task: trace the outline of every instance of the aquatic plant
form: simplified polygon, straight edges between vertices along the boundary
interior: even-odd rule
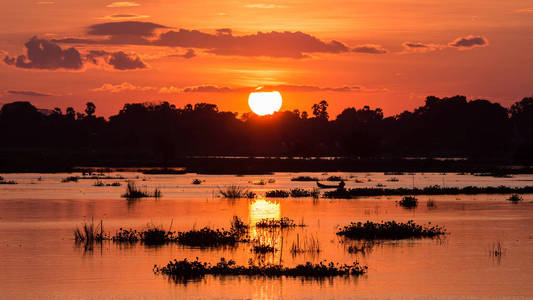
[[[414,208],[418,206],[418,200],[416,197],[412,196],[405,196],[397,203],[401,206],[407,208]]]
[[[98,180],[92,185],[95,186],[99,186],[97,187],[105,186],[104,182],[99,180]]]
[[[194,229],[189,231],[177,233],[177,242],[181,244],[190,246],[207,247],[227,245],[233,245],[240,241],[240,235],[236,232],[231,231],[227,231],[223,229],[217,229],[215,230],[208,227],[204,227],[203,229],[197,230]]]
[[[533,193],[533,186],[517,187],[500,186],[496,187],[491,186],[485,187],[477,187],[473,186],[461,187],[442,187],[437,185],[420,188],[400,188],[388,189],[380,187],[374,188],[356,188],[344,190],[338,190],[328,191],[324,193],[324,197],[329,198],[348,198],[364,196],[381,196],[404,195],[454,195],[465,194],[469,195],[480,194],[529,194]]]
[[[165,230],[159,226],[151,225],[143,231],[139,233],[140,241],[147,245],[160,245],[168,243],[176,240],[174,233],[169,230]]]
[[[426,205],[428,209],[434,209],[438,206],[436,206],[436,202],[435,200],[430,198],[430,199],[427,200]]]
[[[503,244],[501,241],[497,241],[497,242],[491,244],[490,248],[489,249],[489,256],[495,257],[498,258],[504,255],[504,249]]]
[[[276,249],[272,246],[264,244],[260,244],[258,245],[254,245],[251,250],[255,253],[262,254],[271,253],[276,251]]]
[[[316,177],[306,176],[299,176],[297,177],[291,178],[291,181],[318,181],[320,180]]]
[[[94,220],[90,222],[92,223],[84,222],[81,227],[77,226],[74,231],[74,240],[77,242],[91,243],[98,242],[109,239],[109,235],[104,232],[103,223],[102,219],[95,227]]]
[[[392,178],[388,178],[387,181],[392,182],[399,182],[399,179],[396,177],[390,177]]]
[[[306,190],[299,188],[293,188],[295,189],[291,189],[290,194],[291,197],[310,197],[311,195],[311,191]]]
[[[364,274],[367,270],[367,267],[355,262],[351,265],[342,265],[331,262],[321,262],[318,264],[313,264],[309,262],[292,267],[285,267],[281,265],[275,265],[269,264],[261,266],[252,265],[244,266],[239,266],[232,260],[228,260],[221,258],[219,262],[214,265],[196,260],[194,261],[188,261],[187,259],[170,261],[166,266],[161,267],[154,265],[153,271],[157,274],[161,274],[169,276],[178,282],[182,280],[200,278],[206,275],[235,276],[249,276],[280,277],[284,276],[293,277],[312,277],[319,278],[339,276],[356,276]]]
[[[12,185],[17,184],[17,182],[13,180],[0,180],[0,184],[8,185]]]
[[[121,183],[119,182],[113,182],[110,184],[106,184],[106,186],[113,186],[114,187],[121,186]]]
[[[368,254],[371,253],[377,242],[373,241],[362,241],[364,242],[349,245],[346,251],[351,254],[355,254],[359,253],[363,255],[363,256]]]
[[[219,194],[226,198],[234,199],[243,198],[253,198],[257,195],[252,191],[249,191],[249,190],[243,187],[236,185],[230,185],[221,190],[219,187]]]
[[[126,229],[120,228],[111,239],[115,242],[128,243],[134,243],[139,241],[140,239],[140,233],[135,230],[131,229]]]
[[[144,189],[139,188],[134,181],[128,181],[125,193],[121,195],[124,198],[132,199],[150,197],[158,198],[162,197],[162,193],[160,189],[156,187],[154,190],[154,192],[150,194],[146,189],[146,187],[144,187]]]
[[[512,194],[507,200],[512,201],[510,202],[516,203],[523,200],[523,199],[520,195],[516,194]]]
[[[325,180],[328,181],[344,181],[345,179],[339,176],[330,176]]]
[[[436,237],[445,234],[446,230],[442,227],[436,226],[426,226],[418,225],[411,220],[405,223],[393,221],[390,221],[378,223],[368,221],[364,223],[360,222],[353,222],[336,233],[338,235],[353,239],[363,239],[367,240],[384,239],[391,239],[395,240],[398,239]]]
[[[244,235],[248,232],[249,228],[249,225],[245,224],[238,216],[233,216],[231,223],[230,222],[231,226],[230,231],[232,232],[239,237],[243,236]]]
[[[285,198],[290,196],[290,193],[286,191],[282,190],[270,190],[272,191],[268,191],[265,193],[265,197],[272,198]]]
[[[262,219],[254,225],[258,228],[288,228],[297,227],[297,226],[301,227],[306,226],[302,223],[297,225],[293,220],[287,217],[283,217],[278,220],[279,219]]]
[[[192,184],[198,185],[202,183],[203,182],[199,179],[194,179],[192,182]]]
[[[74,176],[68,176],[70,177],[63,178],[62,181],[63,183],[72,182],[77,182],[79,178],[80,177]]]
[[[319,240],[313,236],[307,237],[302,238],[300,243],[300,236],[298,233],[296,239],[292,244],[290,250],[291,254],[294,255],[305,253],[320,253],[321,250]]]

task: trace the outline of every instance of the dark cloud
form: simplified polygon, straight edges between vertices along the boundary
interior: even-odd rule
[[[101,39],[69,38],[52,40],[59,43],[86,44],[145,45],[190,48],[203,49],[207,52],[219,55],[253,56],[301,58],[313,53],[341,53],[351,51],[348,47],[341,42],[333,41],[325,42],[311,35],[301,32],[278,32],[274,31],[265,33],[261,32],[248,35],[234,35],[230,28],[217,29],[215,34],[192,30],[182,29],[163,32],[157,38],[148,39],[156,35],[156,29],[168,29],[168,27],[150,22],[125,21],[97,24],[88,27],[87,34],[107,37]]]
[[[267,33],[259,32],[255,34],[239,36],[234,36],[229,29],[220,30],[215,34],[206,33],[195,30],[189,30],[181,29],[178,31],[169,31],[160,35],[159,39],[153,42],[154,45],[164,46],[206,49],[207,52],[219,55],[252,56],[280,57],[299,58],[305,57],[309,53],[340,53],[349,51],[348,47],[337,41],[324,42],[308,34],[300,32],[277,32],[275,31]]]
[[[25,44],[27,54],[15,57],[5,56],[3,61],[8,65],[12,65],[19,68],[30,69],[55,70],[59,69],[72,70],[81,70],[86,63],[98,65],[102,62],[118,70],[129,70],[146,68],[146,66],[138,56],[134,54],[128,54],[122,51],[114,52],[110,52],[99,50],[90,51],[86,54],[83,54],[73,47],[67,49],[63,49],[56,44],[47,40],[33,37]]]
[[[419,42],[405,42],[402,44],[406,52],[429,52],[444,49],[442,48],[446,47],[438,44],[425,43]]]
[[[138,56],[134,54],[128,54],[122,51],[114,52],[110,52],[99,50],[92,50],[87,55],[87,60],[94,64],[99,64],[100,59],[103,59],[106,64],[111,65],[114,69],[119,70],[127,70],[142,69],[147,67]]]
[[[13,65],[19,68],[34,69],[43,69],[52,70],[59,69],[78,70],[83,67],[83,62],[81,54],[74,48],[63,49],[56,44],[46,40],[33,37],[27,42],[25,44],[27,54],[14,57],[5,56],[4,61],[7,65]]]
[[[456,38],[457,39],[449,44],[450,47],[454,47],[460,49],[470,49],[476,47],[483,47],[488,46],[488,41],[485,37],[481,36],[476,36],[468,35],[470,36]]]
[[[150,37],[154,36],[156,29],[163,29],[168,27],[158,24],[149,22],[131,21],[123,21],[121,22],[112,22],[97,24],[92,25],[88,27],[87,33],[91,35],[108,36],[115,36],[119,35],[134,36]]]
[[[184,54],[177,54],[169,55],[169,57],[179,57],[183,58],[188,59],[192,58],[196,56],[196,52],[192,49],[188,49]]]
[[[367,44],[365,45],[360,45],[353,48],[352,49],[351,51],[354,52],[358,53],[377,54],[383,54],[387,53],[387,50],[380,45]]]
[[[12,90],[8,90],[7,92],[8,94],[17,95],[27,96],[36,97],[47,97],[52,95],[37,92],[31,91],[22,91]]]

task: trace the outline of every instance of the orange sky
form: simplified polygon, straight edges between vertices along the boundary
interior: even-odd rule
[[[432,0],[302,1],[169,1],[161,0],[120,2],[106,1],[31,1],[24,0],[4,4],[0,10],[1,27],[0,32],[0,104],[17,100],[28,100],[40,108],[67,107],[81,109],[88,100],[97,105],[97,114],[108,116],[117,112],[125,102],[168,101],[180,106],[203,101],[218,104],[222,110],[248,112],[247,99],[250,90],[265,85],[282,93],[284,101],[283,109],[309,110],[312,104],[325,98],[330,104],[331,115],[337,115],[344,107],[369,105],[383,108],[386,116],[421,105],[426,95],[449,96],[457,94],[498,101],[507,106],[533,93],[533,0],[437,1]]]

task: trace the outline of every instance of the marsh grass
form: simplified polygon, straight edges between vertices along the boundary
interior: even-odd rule
[[[17,182],[13,180],[2,180],[4,179],[0,180],[0,184],[7,185],[12,185],[17,184]]]
[[[507,200],[513,202],[513,203],[517,203],[523,200],[523,199],[520,195],[516,194],[512,194]]]
[[[256,194],[252,191],[250,191],[247,189],[243,187],[236,185],[230,185],[224,188],[219,188],[219,193],[222,197],[231,199],[248,198],[255,198]]]
[[[479,187],[469,186],[460,188],[456,187],[442,187],[438,185],[430,186],[422,188],[400,188],[390,189],[384,188],[382,184],[381,186],[374,188],[358,188],[343,190],[337,190],[325,192],[324,197],[329,198],[347,198],[365,196],[382,196],[405,195],[457,195],[464,194],[468,195],[483,194],[529,194],[533,193],[533,186],[517,187],[500,186],[496,187]]]
[[[258,228],[286,228],[303,227],[306,225],[302,222],[301,224],[297,224],[291,219],[287,217],[283,217],[278,220],[279,219],[262,219],[254,225]]]
[[[286,191],[282,190],[270,190],[272,191],[268,191],[265,193],[265,197],[272,198],[286,198],[290,196],[290,193]]]
[[[393,239],[391,240],[414,238],[431,238],[446,234],[445,228],[437,226],[426,226],[418,225],[411,220],[405,223],[393,221],[390,221],[378,223],[368,221],[364,223],[360,222],[353,222],[349,225],[346,226],[336,233],[339,235],[351,239],[366,240],[378,240]]]
[[[316,177],[306,176],[297,176],[299,177],[295,177],[291,178],[291,181],[318,181],[320,180]]]
[[[312,253],[317,254],[321,252],[321,249],[320,244],[318,239],[311,235],[312,236],[306,236],[301,239],[299,234],[298,233],[295,242],[294,240],[290,248],[290,251],[293,256],[304,253]]]
[[[340,276],[358,276],[366,273],[367,267],[355,262],[351,265],[346,265],[336,264],[332,262],[321,262],[318,264],[313,264],[309,262],[292,267],[285,267],[281,265],[277,265],[269,264],[261,266],[254,265],[250,263],[248,266],[239,266],[232,260],[228,260],[221,258],[219,262],[214,265],[196,260],[194,261],[188,261],[187,259],[170,261],[167,265],[161,267],[154,265],[153,271],[157,274],[161,274],[166,275],[177,282],[187,281],[187,280],[204,277],[206,275],[231,276],[250,276],[273,277],[280,277],[284,276],[291,277],[311,277],[320,278]]]
[[[124,198],[133,199],[151,197],[158,198],[162,197],[162,193],[160,189],[157,187],[155,188],[153,194],[148,192],[146,187],[142,188],[137,187],[136,183],[133,181],[128,181],[125,193],[121,195]]]
[[[265,244],[260,244],[252,246],[252,252],[259,254],[263,254],[272,253],[276,251],[276,249],[272,246]]]
[[[426,205],[428,209],[436,209],[437,207],[436,202],[435,200],[430,198],[430,199],[427,200]]]
[[[91,223],[84,222],[81,227],[77,226],[74,231],[74,241],[88,244],[90,243],[101,242],[109,239],[109,235],[104,231],[103,224],[103,220],[101,220],[95,227],[94,220],[91,220]]]
[[[405,196],[397,203],[401,206],[407,208],[416,208],[418,205],[418,200],[416,197],[412,196]]]
[[[292,198],[309,197],[317,198],[320,196],[320,192],[318,188],[314,188],[311,190],[307,190],[299,188],[294,188],[289,191],[281,190],[274,190],[268,191],[265,193],[265,197],[270,198],[281,198],[294,197]]]

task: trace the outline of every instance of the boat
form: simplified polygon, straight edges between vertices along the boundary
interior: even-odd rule
[[[336,184],[338,185],[331,185],[323,184],[317,181],[316,183],[319,189],[320,188],[340,188],[342,183]]]

